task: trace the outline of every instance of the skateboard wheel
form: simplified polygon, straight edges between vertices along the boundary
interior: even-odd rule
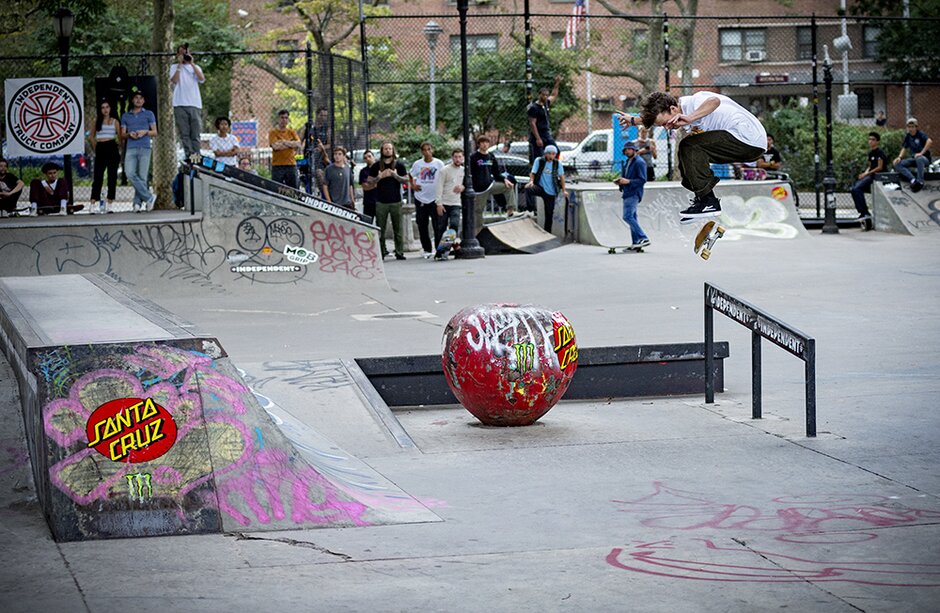
[[[710,256],[710,250],[708,249],[704,249],[700,254],[703,260],[708,260]]]
[[[614,254],[616,253],[616,249],[614,248],[609,248],[608,250],[608,254]]]

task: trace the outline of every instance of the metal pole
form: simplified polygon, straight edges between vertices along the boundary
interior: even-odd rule
[[[70,37],[62,36],[58,38],[61,67],[61,77],[68,77],[70,42]],[[64,168],[64,176],[68,190],[68,206],[74,205],[74,194],[72,170],[72,154],[67,154],[63,156]],[[100,163],[97,159],[94,163]]]
[[[533,98],[533,81],[531,45],[531,20],[529,0],[524,0],[524,36],[525,58],[525,84],[526,98],[527,102],[531,102]]]
[[[816,437],[816,389],[815,366],[815,339],[809,339],[807,344],[804,358],[805,362],[806,426],[806,437]]]
[[[346,58],[347,72],[347,79],[346,83],[347,93],[347,124],[345,130],[346,137],[345,141],[345,145],[350,151],[350,156],[355,146],[353,140],[353,136],[354,132],[353,127],[354,118],[353,111],[353,79],[352,60]],[[335,148],[335,141],[333,144]]]
[[[464,190],[461,195],[462,212],[463,216],[461,249],[457,253],[457,257],[464,259],[477,259],[485,256],[484,249],[480,246],[476,236],[474,213],[474,198],[475,194],[473,190],[469,164],[470,153],[469,96],[467,46],[467,22],[468,0],[457,0],[460,29],[461,63],[462,125],[464,155],[466,161],[464,165]]]
[[[813,92],[813,129],[814,151],[814,187],[816,207],[816,218],[818,219],[821,215],[820,207],[821,203],[819,186],[820,184],[820,165],[818,121],[819,117],[818,77],[817,44],[817,27],[815,13],[811,17],[812,72]]]
[[[714,379],[714,315],[713,308],[707,304],[707,288],[706,291],[706,300],[704,314],[705,352],[705,367],[706,395],[705,400],[706,404],[714,403],[715,384]]]
[[[912,95],[911,84],[909,80],[904,81],[905,109],[905,117],[911,117],[913,113],[912,102]],[[909,0],[903,0],[903,15],[906,20],[910,18],[910,11]]]
[[[762,415],[762,407],[761,400],[762,390],[761,369],[762,365],[761,354],[761,335],[755,331],[752,334],[752,419],[761,419]]]
[[[305,190],[308,194],[312,193],[313,159],[312,150],[313,152],[313,124],[314,106],[312,47],[308,40],[305,47],[306,91],[306,141],[304,151],[304,156],[306,163],[307,171],[305,181]]]
[[[585,49],[588,55],[586,63],[586,95],[588,103],[587,110],[587,127],[589,135],[593,130],[593,106],[594,102],[593,98],[592,85],[591,61],[590,54],[590,7],[589,0],[585,0],[585,38],[586,40]]]
[[[663,65],[664,73],[664,91],[669,94],[670,88],[670,71],[669,64],[670,60],[669,53],[669,23],[667,14],[663,12],[663,22],[662,33],[664,49],[664,61]],[[667,176],[670,181],[673,177],[673,151],[671,134],[667,133]]]
[[[429,116],[429,132],[433,133],[436,129],[436,95],[435,72],[436,66],[435,57],[436,41],[429,39],[429,58],[430,62],[429,71],[430,91]]]
[[[369,80],[367,42],[365,20],[363,5],[363,0],[359,0],[359,7],[360,51],[362,63],[363,79],[363,120],[365,124],[365,136],[363,149],[369,149],[369,135],[370,131],[368,109],[368,84]]]
[[[825,215],[822,233],[827,234],[838,234],[839,230],[835,218],[835,190],[836,180],[833,165],[832,134],[832,85],[833,79],[831,61],[828,51],[828,46],[824,45],[824,73],[825,95],[826,147],[826,168],[823,182],[825,193]]]

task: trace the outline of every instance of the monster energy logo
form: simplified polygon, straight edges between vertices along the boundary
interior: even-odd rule
[[[124,476],[128,483],[129,496],[133,500],[140,502],[150,498],[153,494],[151,480],[151,474],[147,473],[137,473]]]
[[[516,353],[516,370],[523,373],[532,370],[534,361],[534,343],[520,343],[513,346]]]

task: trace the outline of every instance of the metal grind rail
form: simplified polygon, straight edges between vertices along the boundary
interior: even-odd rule
[[[714,310],[752,330],[752,419],[760,419],[762,415],[761,400],[761,339],[765,338],[804,361],[805,371],[806,437],[816,437],[816,416],[815,339],[748,303],[735,297],[711,284],[706,282],[704,288],[704,325],[705,339],[706,403],[714,403],[714,379],[712,367],[714,335]]]

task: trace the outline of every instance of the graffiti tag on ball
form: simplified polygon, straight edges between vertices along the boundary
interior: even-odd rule
[[[151,399],[123,398],[110,401],[98,407],[89,418],[86,424],[86,432],[89,442],[87,446],[94,449],[103,456],[115,462],[138,463],[151,461],[165,454],[175,443],[177,436],[177,426],[171,414],[163,407]]]

